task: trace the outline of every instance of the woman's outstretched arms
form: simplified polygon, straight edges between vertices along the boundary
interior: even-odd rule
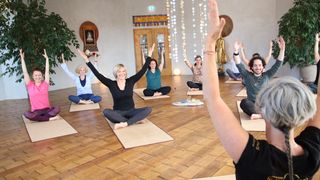
[[[25,84],[28,84],[30,81],[30,77],[26,67],[25,61],[24,56],[25,58],[24,53],[22,49],[19,50],[20,54],[20,57],[22,70],[24,78]]]

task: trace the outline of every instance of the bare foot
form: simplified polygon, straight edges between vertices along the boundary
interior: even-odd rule
[[[78,104],[87,104],[87,101],[85,100],[80,100]]]
[[[155,92],[153,96],[161,96],[163,94],[160,92]]]
[[[114,129],[118,129],[123,128],[128,126],[128,123],[126,122],[119,122],[121,123],[117,123],[114,125]]]
[[[139,121],[138,120],[137,124],[142,124],[147,123],[147,120],[144,119]]]
[[[191,92],[192,91],[199,91],[199,88],[189,88]]]
[[[252,114],[250,118],[251,120],[262,119],[262,118],[261,114]]]
[[[50,120],[48,121],[51,121],[60,119],[61,118],[57,115],[48,119]]]

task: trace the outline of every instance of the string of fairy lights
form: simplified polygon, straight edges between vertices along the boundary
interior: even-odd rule
[[[168,16],[168,27],[170,31],[170,35],[168,39],[169,41],[169,46],[171,50],[170,55],[171,59],[175,62],[179,62],[179,47],[181,48],[182,56],[183,59],[188,59],[187,52],[193,52],[192,56],[196,55],[199,49],[197,48],[201,47],[201,55],[204,48],[204,41],[207,35],[207,19],[208,21],[207,12],[207,0],[191,0],[192,26],[192,38],[186,38],[185,13],[188,12],[185,5],[185,0],[166,0],[166,8]],[[189,44],[193,43],[191,49],[187,49],[187,43]],[[177,7],[178,2],[180,6]],[[198,4],[198,7],[195,5]]]

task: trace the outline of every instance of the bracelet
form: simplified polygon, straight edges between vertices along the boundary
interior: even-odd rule
[[[214,55],[215,53],[215,51],[207,50],[209,51],[204,51],[204,54],[209,55]]]
[[[239,52],[237,53],[234,52],[233,54],[234,56],[238,56],[239,54]]]

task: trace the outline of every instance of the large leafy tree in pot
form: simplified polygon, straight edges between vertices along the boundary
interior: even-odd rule
[[[50,69],[50,74],[55,73],[53,68],[57,66],[60,59],[61,54],[64,53],[65,58],[67,61],[76,56],[70,49],[71,46],[80,47],[74,32],[68,28],[66,23],[58,14],[51,12],[53,13],[48,14],[45,8],[45,0],[30,0],[25,3],[21,0],[0,0],[0,8],[1,12],[0,17],[0,65],[5,65],[5,71],[1,74],[2,76],[7,75],[11,76],[14,75],[17,77],[17,82],[21,82],[23,78],[20,60],[19,57],[19,49],[22,48],[24,50],[26,63],[29,72],[36,67],[44,69],[45,65],[45,62],[42,57],[43,49],[46,49],[49,57]]]
[[[285,56],[284,63],[289,63],[290,67],[294,67],[295,66],[299,67],[303,67],[314,64],[314,50],[313,52],[314,44],[314,34],[320,31],[320,4],[319,0],[294,0],[293,6],[287,13],[283,15],[278,23],[279,25],[279,35],[282,35],[286,41],[286,51]],[[275,55],[278,51],[277,49],[274,52]]]

